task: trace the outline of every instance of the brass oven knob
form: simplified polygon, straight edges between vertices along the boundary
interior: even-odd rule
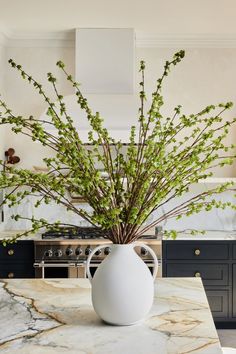
[[[9,257],[10,256],[14,255],[14,250],[13,249],[9,249],[8,252]]]
[[[195,255],[198,256],[199,256],[201,252],[200,253],[200,249],[196,249],[194,252]]]
[[[8,273],[8,278],[14,278],[14,274],[15,273],[12,272]]]
[[[195,272],[194,276],[197,277],[201,277],[201,273],[199,272]]]

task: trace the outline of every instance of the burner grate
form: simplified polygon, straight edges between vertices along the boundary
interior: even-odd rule
[[[88,227],[60,227],[60,228],[53,230],[46,231],[46,232],[42,234],[42,239],[54,239],[58,238],[65,239],[102,239],[106,238],[107,233],[106,231],[101,229],[102,228]],[[158,239],[158,235],[144,235],[140,237],[142,238],[140,239]]]
[[[100,228],[90,227],[60,227],[60,228],[53,230],[46,231],[46,232],[42,234],[42,239],[53,239],[57,238],[70,239],[92,239],[105,238],[106,236],[106,232]]]

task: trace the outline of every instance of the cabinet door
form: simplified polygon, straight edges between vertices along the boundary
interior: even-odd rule
[[[33,262],[34,258],[34,243],[31,239],[30,241],[18,241],[18,242],[14,244],[10,244],[6,246],[1,245],[0,243],[0,262]]]
[[[35,273],[33,265],[33,263],[14,263],[6,262],[4,263],[0,263],[0,278],[33,278],[35,277]]]
[[[234,244],[233,247],[233,259],[236,259],[236,244]]]
[[[229,295],[228,290],[213,290],[205,289],[212,315],[215,319],[227,318],[229,314]]]
[[[229,257],[229,245],[225,243],[201,241],[180,241],[164,241],[165,245],[165,251],[166,249],[165,255],[167,260],[191,260],[195,261],[206,260],[204,261],[211,260],[227,260]]]
[[[233,283],[232,287],[233,285],[233,294],[232,298],[233,306],[233,317],[236,317],[236,264],[233,264],[233,280],[232,285]]]

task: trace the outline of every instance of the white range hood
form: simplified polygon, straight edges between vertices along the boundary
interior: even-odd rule
[[[130,125],[136,125],[137,121],[139,104],[139,94],[134,90],[135,84],[134,74],[135,72],[135,37],[133,29],[105,29],[76,29],[76,79],[81,85],[81,91],[88,100],[90,106],[94,112],[98,111],[104,119],[104,126],[108,128],[112,136],[117,139],[121,139],[124,142],[128,142]],[[64,98],[68,113],[74,120],[75,126],[79,129],[81,138],[87,142],[87,133],[90,127],[85,114],[81,110],[77,104],[75,95],[71,95]]]
[[[134,92],[134,72],[135,50],[135,44],[134,29],[111,29],[104,28],[100,29],[76,29],[76,80],[82,84],[83,93],[88,94],[105,94],[109,95],[113,94],[118,95],[130,94],[131,96]]]

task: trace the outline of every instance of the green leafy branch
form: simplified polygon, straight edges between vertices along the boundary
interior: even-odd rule
[[[64,206],[66,210],[74,213],[93,225],[102,228],[109,239],[116,243],[130,243],[141,236],[143,232],[167,219],[173,218],[177,219],[214,208],[235,208],[234,203],[217,201],[211,197],[228,190],[234,191],[231,183],[223,184],[202,193],[197,193],[166,212],[150,224],[144,225],[151,214],[166,205],[172,200],[180,197],[188,192],[191,185],[212,176],[212,168],[232,165],[236,156],[234,143],[229,146],[225,144],[230,128],[235,124],[236,118],[224,121],[223,114],[232,107],[232,102],[216,105],[210,105],[193,114],[187,115],[183,113],[180,105],[174,108],[173,117],[164,117],[161,110],[164,104],[164,99],[161,93],[164,82],[170,72],[184,57],[184,51],[178,51],[171,60],[166,62],[161,78],[157,80],[156,87],[153,93],[150,107],[146,107],[147,103],[145,88],[145,61],[140,61],[140,106],[137,119],[138,127],[131,126],[129,142],[126,152],[121,141],[112,138],[103,123],[103,119],[98,112],[93,112],[81,91],[80,86],[66,70],[63,62],[58,61],[57,65],[74,88],[78,105],[85,113],[91,128],[88,134],[89,146],[80,139],[80,132],[75,128],[74,120],[81,117],[69,117],[63,95],[58,91],[56,78],[51,72],[46,75],[56,98],[56,103],[51,100],[42,85],[11,59],[9,61],[10,65],[19,72],[20,76],[34,87],[47,105],[47,119],[41,119],[33,116],[25,117],[14,114],[4,101],[0,99],[0,125],[10,125],[14,134],[22,134],[52,149],[52,155],[43,159],[50,172],[43,174],[23,169],[6,167],[0,174],[0,189],[5,190],[4,204],[11,208],[22,203],[25,198],[35,197],[35,207],[53,202]],[[26,236],[42,229],[50,229],[62,225],[58,220],[54,225],[43,219],[37,220],[33,217],[14,215],[15,220],[23,219],[30,221],[33,227],[22,234]],[[73,203],[69,193],[80,195],[91,207],[90,212]],[[175,233],[172,229],[170,235],[175,238]],[[22,235],[18,234],[14,240]]]

